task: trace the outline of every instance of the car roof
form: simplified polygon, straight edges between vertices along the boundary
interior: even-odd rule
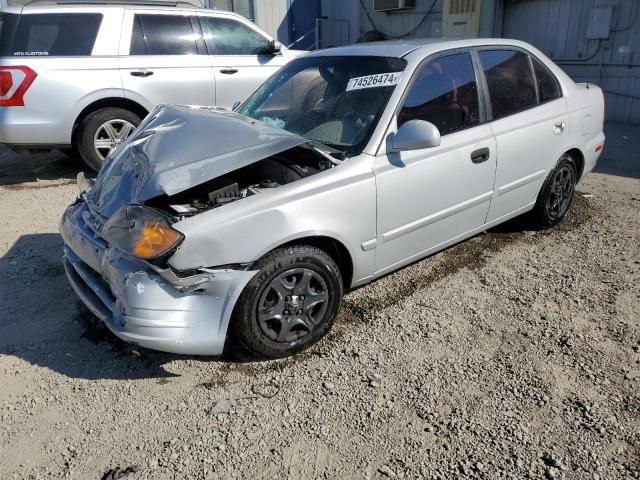
[[[308,56],[377,56],[402,58],[414,52],[427,53],[434,53],[438,51],[476,46],[495,45],[514,46],[524,48],[531,48],[527,43],[516,40],[500,38],[415,38],[411,39],[380,41],[355,44],[311,52]]]
[[[0,8],[0,11],[8,13],[29,13],[35,10],[59,10],[91,8],[100,9],[125,8],[171,10],[193,10],[194,12],[217,13],[239,16],[238,14],[224,10],[219,10],[214,8],[206,9],[199,3],[194,0],[98,0],[35,0],[22,5],[9,5],[8,7]]]

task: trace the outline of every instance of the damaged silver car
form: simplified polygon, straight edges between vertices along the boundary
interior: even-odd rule
[[[156,108],[106,162],[92,186],[80,175],[81,195],[66,211],[61,223],[65,269],[71,285],[89,309],[120,338],[145,347],[186,354],[221,354],[229,331],[252,353],[271,358],[290,355],[318,341],[335,321],[344,292],[528,211],[543,228],[557,224],[567,212],[577,180],[593,168],[602,148],[603,99],[599,87],[575,83],[539,51],[521,41],[485,40],[374,43],[314,52],[285,66],[233,111],[211,108],[163,106]]]

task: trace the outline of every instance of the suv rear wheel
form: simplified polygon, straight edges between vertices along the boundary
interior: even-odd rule
[[[98,171],[106,159],[134,130],[141,123],[141,117],[127,109],[116,107],[107,107],[95,111],[83,118],[79,125],[76,140],[76,148],[84,162],[94,171]]]

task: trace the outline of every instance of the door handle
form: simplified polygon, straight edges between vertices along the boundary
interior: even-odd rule
[[[148,77],[152,75],[153,75],[154,72],[149,70],[134,70],[136,71],[131,71],[130,74],[131,76],[140,77]]]
[[[563,132],[566,127],[566,122],[562,121],[563,122],[559,122],[554,125],[553,130],[554,134],[558,135]]]
[[[473,151],[471,154],[471,161],[475,164],[481,163],[487,161],[490,157],[490,149],[487,147]]]
[[[238,69],[236,68],[224,68],[220,70],[220,73],[227,74],[234,74],[238,72]]]

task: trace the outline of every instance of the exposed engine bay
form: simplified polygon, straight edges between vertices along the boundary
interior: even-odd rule
[[[282,152],[255,163],[233,171],[172,196],[162,195],[146,202],[146,205],[163,210],[175,217],[187,217],[240,200],[244,198],[259,194],[264,191],[276,188],[310,176],[333,167],[335,163],[328,158],[328,154],[324,154],[309,145],[302,145]]]

